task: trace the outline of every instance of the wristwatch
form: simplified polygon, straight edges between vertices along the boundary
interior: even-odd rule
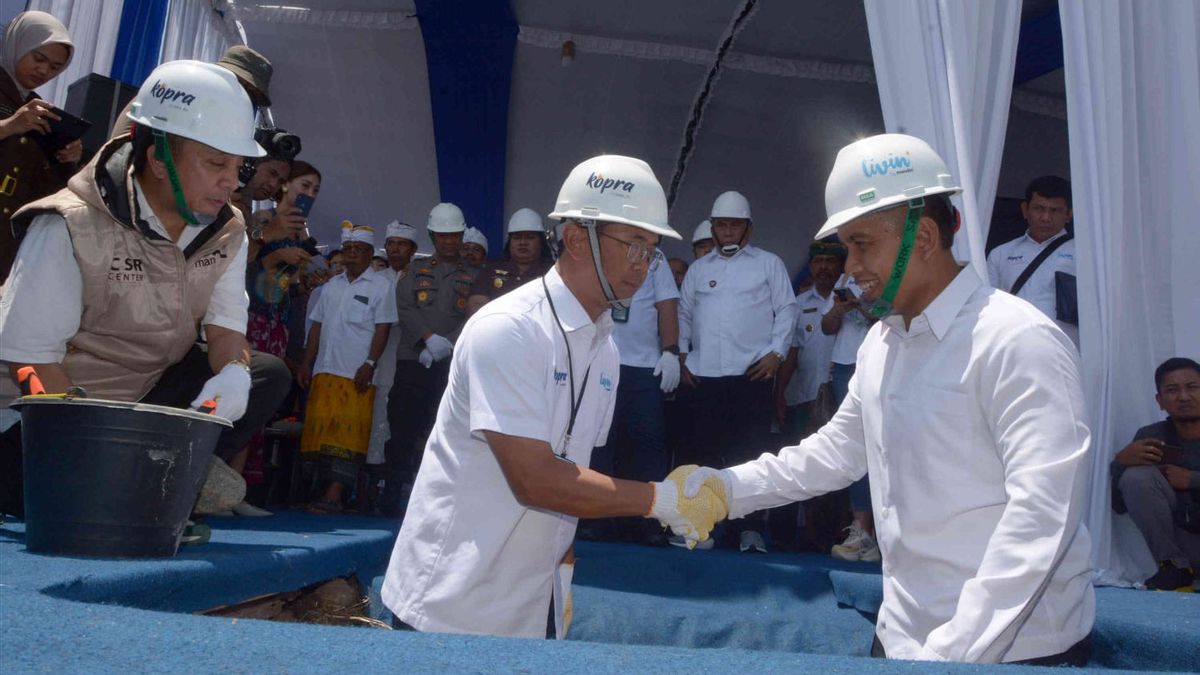
[[[773,355],[781,362],[784,360],[784,356],[778,352],[774,351],[773,351],[769,353]]]
[[[370,366],[373,370],[376,366],[376,360],[372,359],[365,359],[364,364]]]
[[[663,347],[663,351],[668,352],[674,355],[678,356],[680,352],[678,346],[674,344]]]

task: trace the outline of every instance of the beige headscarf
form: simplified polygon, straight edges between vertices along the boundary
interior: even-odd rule
[[[31,51],[48,44],[61,44],[68,48],[67,66],[73,56],[74,46],[69,33],[64,25],[52,15],[39,11],[28,11],[16,15],[9,24],[4,34],[3,43],[0,47],[0,66],[15,83],[22,98],[27,97],[30,92],[16,82],[15,71],[18,61]]]

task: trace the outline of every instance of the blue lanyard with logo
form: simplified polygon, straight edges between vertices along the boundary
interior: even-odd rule
[[[562,442],[561,450],[556,454],[560,459],[571,461],[566,456],[571,440],[577,416],[580,409],[590,374],[590,362],[584,376],[584,380],[579,392],[578,398],[576,398],[573,364],[570,345],[564,328],[557,314],[555,306],[544,277],[544,275],[541,279],[552,314],[563,338],[567,353],[571,405],[568,426]]]

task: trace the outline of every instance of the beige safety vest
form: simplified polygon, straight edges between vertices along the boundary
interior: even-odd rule
[[[184,251],[165,238],[145,233],[138,225],[118,219],[113,210],[137,213],[122,155],[129,156],[129,136],[110,141],[87,167],[74,176],[63,190],[26,206],[13,217],[19,228],[27,227],[36,214],[55,212],[65,219],[82,277],[82,313],[79,331],[69,341],[63,365],[72,383],[83,386],[90,397],[129,401],[140,400],[157,382],[166,368],[180,361],[196,341],[216,283],[232,261],[245,235],[242,217],[226,205],[214,224]],[[103,189],[98,184],[100,177],[108,178]]]

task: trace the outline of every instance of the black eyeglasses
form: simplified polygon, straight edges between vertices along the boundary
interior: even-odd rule
[[[603,232],[598,232],[599,235],[619,242],[623,244],[627,247],[626,254],[627,261],[634,264],[639,264],[651,258],[658,259],[661,255],[657,246],[643,244],[642,242],[630,242]]]

